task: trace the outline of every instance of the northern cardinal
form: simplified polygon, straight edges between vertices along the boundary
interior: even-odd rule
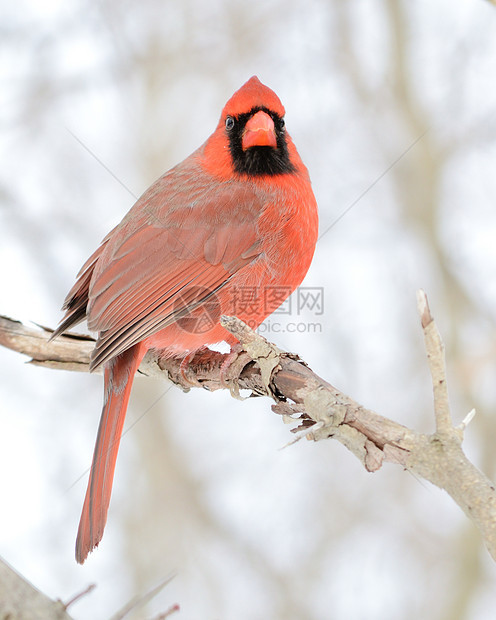
[[[110,232],[83,266],[63,305],[65,315],[53,338],[85,319],[90,330],[99,333],[89,370],[104,366],[104,401],[87,489],[76,541],[76,561],[82,563],[102,538],[108,512],[117,453],[134,375],[148,349],[159,349],[163,355],[186,357],[203,347],[224,341],[232,345],[237,341],[219,324],[220,314],[235,315],[255,328],[288,297],[302,281],[310,265],[317,239],[318,225],[317,207],[307,171],[285,127],[284,108],[276,94],[253,76],[228,100],[213,134],[200,148],[157,180],[140,198],[120,223]]]

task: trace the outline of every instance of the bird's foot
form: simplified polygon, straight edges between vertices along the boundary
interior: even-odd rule
[[[197,387],[202,387],[202,383],[196,379],[196,378],[192,373],[188,372],[188,370],[190,363],[196,355],[200,352],[207,350],[207,347],[201,347],[200,349],[196,349],[192,351],[185,355],[180,364],[179,370],[182,378],[186,386]]]

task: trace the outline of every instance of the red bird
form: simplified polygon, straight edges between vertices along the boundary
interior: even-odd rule
[[[187,357],[202,347],[223,341],[234,344],[235,340],[219,323],[220,314],[235,315],[255,327],[280,305],[302,281],[311,263],[317,238],[318,220],[317,208],[308,173],[285,127],[284,108],[276,94],[254,76],[227,101],[215,132],[199,149],[156,181],[141,197],[117,227],[112,230],[83,266],[64,303],[65,315],[53,338],[86,318],[89,330],[99,333],[89,370],[104,366],[104,401],[87,489],[76,542],[76,561],[82,563],[102,538],[109,505],[117,453],[134,375],[147,351],[154,348],[167,356]]]

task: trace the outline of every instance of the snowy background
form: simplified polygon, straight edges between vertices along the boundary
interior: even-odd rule
[[[452,409],[457,423],[475,406],[478,413],[466,433],[465,449],[470,459],[494,480],[496,467],[496,10],[486,1],[369,0],[161,1],[95,3],[22,0],[0,8],[0,313],[54,327],[61,316],[60,305],[82,263],[155,178],[196,149],[215,128],[222,107],[232,93],[254,73],[278,93],[286,108],[287,126],[310,173],[320,209],[321,237],[305,286],[323,288],[324,313],[317,316],[308,308],[297,316],[277,316],[279,333],[264,332],[281,347],[299,353],[315,371],[368,407],[424,433],[433,430],[431,390],[416,307],[415,290],[424,287],[446,344]],[[226,393],[182,392],[158,380],[136,379],[116,471],[114,491],[104,540],[82,568],[74,562],[74,543],[101,407],[102,377],[46,370],[25,365],[20,355],[0,348],[0,555],[49,596],[67,600],[93,582],[98,588],[68,610],[76,619],[107,619],[130,599],[175,573],[175,579],[136,618],[152,617],[177,602],[183,619],[490,620],[496,607],[496,570],[475,529],[446,494],[390,464],[372,476],[338,442],[301,443],[281,451],[291,436],[265,398],[238,403]],[[285,322],[321,327],[290,333]]]

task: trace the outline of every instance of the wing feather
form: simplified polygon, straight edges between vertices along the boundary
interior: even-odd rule
[[[119,328],[113,328],[107,331],[101,332],[92,356],[91,369],[93,369],[144,339],[165,328],[184,316],[188,313],[192,312],[222,288],[228,281],[225,272],[219,268],[218,278],[209,280],[209,286],[204,288],[204,295],[198,295],[198,287],[193,280],[189,281],[173,295],[169,295],[166,299],[159,299],[155,301],[148,307],[143,308],[139,316],[133,317],[133,322],[126,322]]]
[[[100,332],[90,367],[95,368],[142,340],[163,329],[203,304],[212,293],[223,288],[234,274],[251,263],[260,253],[257,231],[257,222],[264,204],[255,193],[249,194],[246,188],[233,186],[224,192],[216,192],[203,198],[196,193],[194,206],[186,202],[185,206],[169,205],[167,212],[150,215],[150,206],[137,203],[135,218],[127,216],[108,243],[95,267],[89,290],[88,323],[90,330]]]

